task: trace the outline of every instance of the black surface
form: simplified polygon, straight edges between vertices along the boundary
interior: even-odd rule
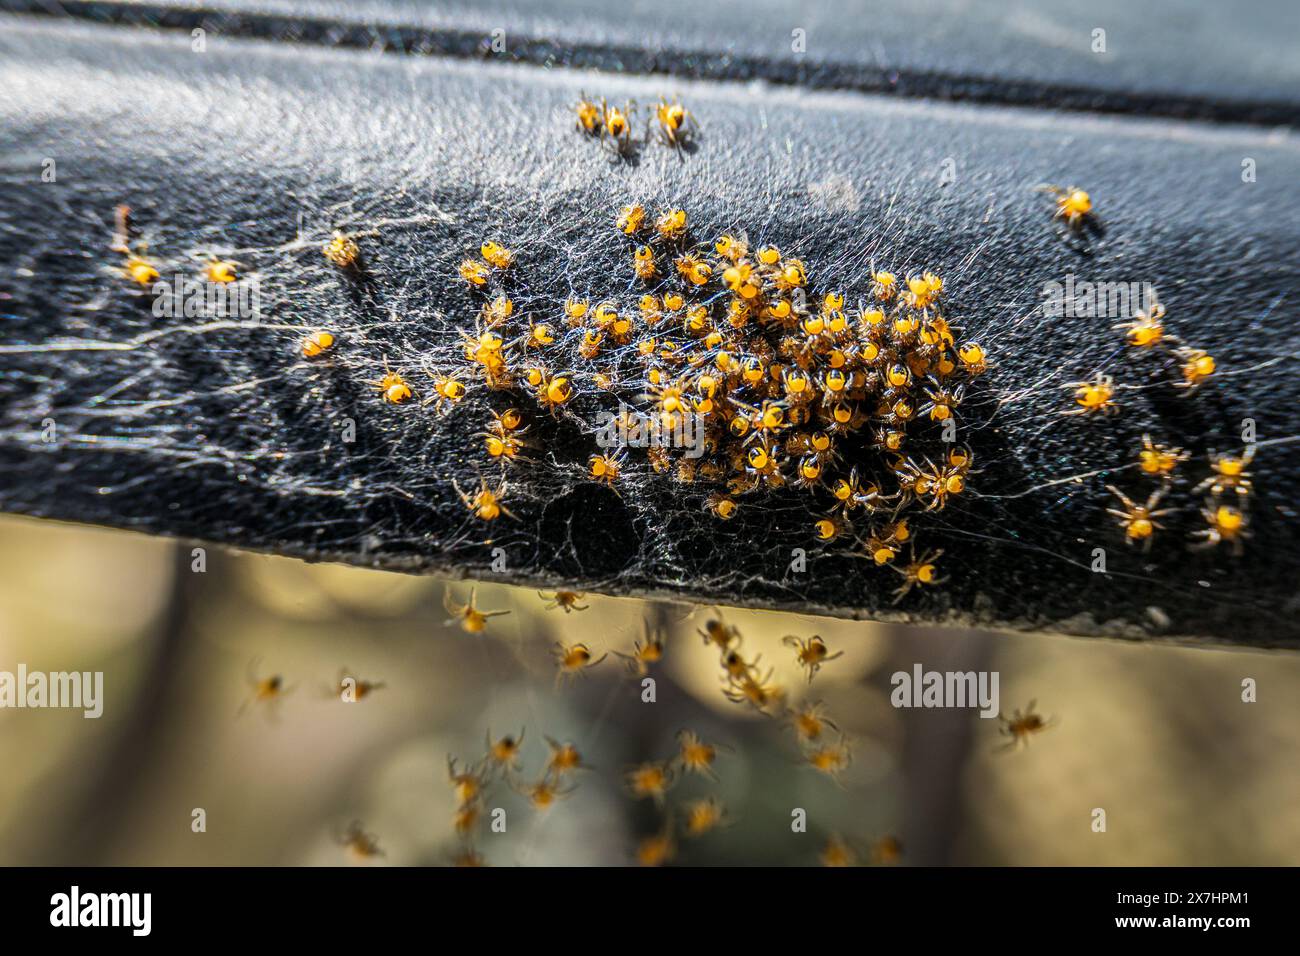
[[[385,568],[490,576],[491,547],[507,549],[507,579],[867,617],[1298,647],[1293,476],[1300,464],[1295,428],[1298,145],[1292,132],[923,102],[774,87],[702,84],[441,59],[392,57],[219,38],[195,54],[187,37],[9,17],[2,21],[0,268],[0,507]],[[516,476],[509,503],[521,520],[498,522],[489,546],[454,494],[491,468],[473,436],[488,418],[481,391],[449,417],[381,404],[367,385],[388,360],[420,385],[419,365],[450,362],[478,304],[455,276],[455,265],[487,235],[506,237],[521,253],[513,299],[522,310],[555,309],[571,290],[635,301],[624,248],[609,226],[615,208],[632,198],[687,207],[704,236],[733,225],[804,258],[815,286],[865,294],[867,264],[943,273],[955,320],[990,349],[996,366],[966,408],[978,468],[969,496],[915,523],[925,547],[943,547],[944,585],[890,606],[897,576],[811,544],[806,497],[788,491],[761,499],[724,526],[701,511],[704,494],[634,472],[621,497],[582,479],[594,442],[576,423],[534,419],[546,452]],[[168,328],[113,270],[112,214],[126,201],[165,272],[194,270],[209,249],[242,261],[261,283],[264,317],[259,327],[191,332]],[[1066,277],[1156,283],[1173,331],[1216,354],[1221,376],[1191,398],[1175,394],[1166,362],[1129,355],[1111,319],[1046,319],[1040,309],[1042,283]],[[615,164],[574,129],[568,108],[580,92],[646,101],[679,91],[703,124],[698,150],[685,157],[648,145],[636,164]],[[1244,554],[1187,552],[1208,452],[1238,449],[1245,416],[1259,423],[1253,534]],[[1196,453],[1171,501],[1180,509],[1148,556],[1123,546],[1103,486],[1114,481],[1139,498],[1132,461],[1146,431]],[[1081,249],[1053,227],[1041,183],[1079,184],[1091,190],[1106,231]],[[1125,385],[1122,414],[1099,421],[1065,417],[1071,383],[1101,369]],[[318,253],[334,227],[361,231],[368,270],[363,282],[337,273]],[[307,365],[295,353],[302,331],[320,325],[342,333],[333,361]],[[39,441],[40,422],[52,416],[64,437],[53,448]],[[343,417],[356,420],[357,444],[344,447],[336,437]],[[809,572],[788,574],[793,547],[808,548]],[[1096,546],[1108,549],[1110,574],[1088,570]],[[603,400],[589,394],[574,409],[589,423]],[[58,160],[58,183],[41,183],[42,158]],[[1242,158],[1257,161],[1258,182],[1242,183]],[[947,158],[957,180],[940,185]]]

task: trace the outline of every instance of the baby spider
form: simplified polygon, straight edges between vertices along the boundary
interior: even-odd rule
[[[1065,387],[1075,390],[1074,399],[1079,407],[1060,413],[1068,416],[1099,413],[1104,414],[1112,414],[1118,411],[1120,406],[1113,399],[1115,389],[1112,377],[1108,375],[1100,375],[1090,382],[1069,383]]]
[[[566,644],[556,641],[554,647],[554,654],[558,667],[557,684],[570,677],[580,676],[587,670],[600,664],[609,654],[604,654],[595,659],[591,650],[587,644],[583,643]]]
[[[549,809],[559,800],[573,792],[574,787],[563,788],[547,774],[541,780],[525,785],[512,785],[515,790],[527,799],[534,809],[541,811],[545,811]]]
[[[518,432],[513,432],[505,430],[498,430],[495,422],[490,431],[482,432],[477,436],[484,439],[485,447],[490,457],[499,459],[504,463],[509,464],[518,461],[529,461],[521,454],[525,448],[530,446],[528,442],[519,437],[525,429]]]
[[[642,798],[648,797],[652,799],[661,806],[667,793],[676,781],[671,765],[667,763],[647,762],[636,767],[626,773],[625,778],[629,790],[636,796]]]
[[[341,269],[351,269],[357,265],[360,257],[360,249],[355,240],[341,232],[336,231],[331,239],[321,246],[322,255],[332,264]]]
[[[596,103],[589,101],[583,96],[574,108],[577,118],[577,125],[579,130],[589,135],[595,136],[600,134],[603,124],[603,116],[601,106]]]
[[[213,257],[205,264],[204,274],[208,281],[220,284],[229,284],[238,280],[238,268],[240,264],[232,261],[222,260]]]
[[[335,336],[327,331],[315,331],[301,341],[301,350],[304,357],[310,359],[315,358],[332,348],[335,343]]]
[[[374,380],[369,383],[380,392],[384,401],[396,404],[400,404],[410,399],[413,393],[411,389],[399,373],[390,370],[385,359],[385,374],[380,380]]]
[[[679,750],[676,760],[677,767],[684,772],[699,774],[716,781],[717,777],[713,769],[718,754],[719,746],[703,741],[695,732],[688,730],[681,730],[678,734]]]
[[[807,670],[809,684],[824,662],[825,663],[843,656],[843,651],[831,655],[825,643],[819,636],[815,635],[805,640],[793,635],[789,635],[782,638],[782,643],[788,646],[796,648],[796,657],[798,664]]]
[[[358,702],[376,691],[384,688],[386,684],[381,681],[377,682],[362,680],[346,668],[341,668],[335,683],[329,692],[331,697],[336,697],[344,702],[351,703]]]
[[[639,842],[636,852],[636,859],[639,865],[647,867],[657,867],[669,862],[673,859],[676,853],[676,846],[670,829],[666,827],[663,832],[646,837]]]
[[[1007,751],[1027,746],[1031,736],[1040,732],[1055,724],[1055,718],[1045,718],[1035,712],[1036,700],[1031,700],[1023,712],[1016,708],[1010,717],[998,714],[1003,726],[999,728],[999,734],[1012,738],[1006,743],[997,749]]]
[[[730,520],[736,516],[739,506],[735,500],[728,496],[720,493],[713,493],[705,501],[704,508],[722,520]]]
[[[472,286],[479,287],[486,285],[488,281],[489,273],[487,264],[479,260],[467,259],[462,262],[458,268],[458,273],[461,278]]]
[[[238,714],[242,715],[250,705],[263,707],[269,717],[277,716],[279,703],[294,687],[286,687],[282,676],[277,674],[262,678],[257,676],[257,666],[260,660],[256,658],[249,662],[246,672],[246,680],[250,688],[250,693],[239,708]]]
[[[954,388],[947,387],[932,378],[933,389],[926,387],[925,391],[928,401],[917,410],[917,414],[927,414],[932,421],[944,421],[953,417],[956,410],[963,400],[965,389],[965,385],[959,385]]]
[[[662,634],[657,631],[652,632],[648,622],[643,622],[644,638],[634,642],[632,654],[614,653],[624,661],[630,673],[644,677],[649,673],[651,666],[660,662],[664,658],[665,644]]]
[[[516,768],[520,757],[522,745],[526,732],[526,728],[521,728],[520,734],[516,737],[509,735],[493,740],[489,730],[486,736],[486,759],[489,765],[495,769],[506,770],[512,770]]]
[[[1074,186],[1065,189],[1052,185],[1045,185],[1038,188],[1044,191],[1052,193],[1055,197],[1056,210],[1053,219],[1063,219],[1069,228],[1076,231],[1082,228],[1092,217],[1092,202],[1088,193]]]
[[[480,633],[484,631],[490,618],[511,613],[507,610],[491,611],[482,611],[475,606],[475,588],[471,588],[468,601],[463,605],[457,604],[453,601],[450,588],[444,594],[444,607],[452,617],[444,622],[444,627],[458,622],[461,629],[468,633]]]
[[[644,224],[646,212],[640,204],[631,204],[622,207],[616,218],[615,227],[625,235],[631,236],[640,231]]]
[[[489,240],[481,244],[480,252],[484,260],[494,267],[500,270],[508,269],[514,263],[514,253],[499,243]],[[508,303],[508,299],[503,300]]]
[[[1165,314],[1165,307],[1157,301],[1153,301],[1146,310],[1139,309],[1130,322],[1117,324],[1114,328],[1125,331],[1127,342],[1136,348],[1149,348],[1160,345],[1167,338],[1173,338],[1166,335],[1162,320]]]
[[[987,355],[983,347],[976,343],[971,342],[961,345],[957,351],[957,357],[967,374],[973,377],[983,373],[988,369]]]
[[[665,144],[673,148],[679,148],[685,145],[694,131],[695,124],[693,115],[677,100],[670,102],[661,96],[659,104],[655,109],[653,120],[658,123],[660,140]]]
[[[915,585],[937,585],[945,580],[936,577],[936,568],[934,562],[943,554],[943,550],[939,549],[916,558],[914,553],[913,560],[902,569],[892,564],[888,565],[904,577],[904,582],[894,593],[894,604],[899,603]]]
[[[563,373],[553,375],[537,370],[536,381],[531,381],[534,376],[530,375],[530,382],[536,389],[536,394],[539,402],[550,411],[553,415],[573,397],[574,392],[570,376]]]
[[[936,466],[928,462],[928,470],[918,469],[913,465],[913,490],[919,496],[929,496],[931,500],[924,510],[944,509],[949,495],[959,495],[965,490],[968,467],[961,465]]]
[[[684,827],[687,835],[693,837],[701,836],[728,824],[726,808],[718,798],[712,796],[689,802],[684,807]]]
[[[448,780],[452,787],[458,806],[464,807],[475,802],[483,792],[486,782],[484,776],[484,771],[471,767],[462,771],[458,771],[456,758],[448,754],[447,763]]]
[[[602,126],[600,132],[602,140],[613,152],[615,156],[627,158],[635,148],[631,133],[631,115],[635,108],[630,102],[622,109],[609,106],[603,98],[600,102]]]
[[[548,602],[545,606],[544,610],[562,609],[567,614],[573,611],[582,611],[588,609],[588,605],[577,603],[583,599],[583,594],[569,590],[558,590],[549,595],[539,591],[539,597]]]
[[[1211,464],[1213,473],[1193,489],[1193,493],[1198,493],[1208,488],[1213,497],[1218,498],[1228,491],[1234,491],[1237,496],[1243,499],[1247,498],[1253,490],[1253,485],[1248,473],[1248,469],[1253,459],[1256,447],[1254,443],[1247,445],[1241,456],[1219,455],[1212,457]]]
[[[1151,494],[1143,505],[1137,505],[1116,487],[1107,484],[1107,489],[1119,499],[1123,506],[1123,510],[1111,508],[1107,509],[1107,513],[1119,519],[1120,528],[1125,532],[1127,544],[1131,545],[1141,541],[1144,552],[1149,549],[1154,531],[1164,527],[1155,519],[1170,513],[1171,509],[1155,510],[1167,489],[1163,486],[1157,489]]]
[[[442,414],[447,412],[465,396],[467,390],[464,384],[453,376],[436,374],[429,372],[430,377],[433,381],[433,394],[422,403],[425,407],[433,403],[435,412]]]
[[[681,209],[671,209],[661,214],[654,223],[655,230],[659,236],[665,240],[672,241],[680,239],[686,234],[688,220],[687,213]]]
[[[785,695],[784,690],[770,681],[774,670],[770,669],[761,679],[750,664],[739,678],[728,677],[728,684],[723,690],[723,694],[731,703],[748,704],[761,713],[767,713],[770,708],[779,708],[784,703]]]
[[[508,485],[504,480],[495,490],[489,488],[486,478],[480,477],[480,489],[471,496],[465,495],[453,478],[453,487],[466,508],[478,519],[489,522],[495,520],[503,513],[512,518],[517,518],[502,502]]]
[[[811,743],[820,739],[828,729],[838,731],[837,725],[824,714],[824,706],[819,702],[806,703],[797,710],[792,711],[787,715],[792,729],[801,743]]]
[[[622,468],[626,458],[626,451],[622,451],[609,455],[597,455],[590,457],[588,469],[588,477],[595,481],[611,486],[618,480],[622,473]]]
[[[1177,465],[1190,457],[1188,453],[1178,448],[1154,444],[1149,434],[1143,434],[1143,447],[1139,454],[1138,464],[1141,471],[1148,476],[1170,478]]]
[[[570,742],[561,743],[548,736],[545,739],[551,752],[547,760],[546,773],[558,779],[577,771],[590,769],[584,762],[582,757],[575,745]]]
[[[365,863],[377,857],[385,856],[384,850],[380,849],[376,835],[365,832],[360,821],[354,819],[344,831],[339,832],[335,836],[337,844],[344,848],[348,855],[354,862]]]
[[[733,625],[728,625],[719,618],[706,621],[704,628],[697,631],[703,639],[706,646],[710,645],[718,647],[724,653],[742,639],[738,629]]]
[[[805,756],[805,763],[814,769],[828,776],[840,784],[840,774],[850,766],[852,756],[851,749],[842,735],[838,744],[828,744],[809,751]]]
[[[1208,501],[1200,512],[1207,523],[1207,527],[1192,534],[1192,540],[1203,539],[1191,546],[1192,550],[1201,550],[1215,547],[1224,542],[1230,543],[1234,556],[1240,556],[1243,550],[1243,541],[1250,536],[1247,526],[1249,522],[1248,516],[1240,510],[1231,506]]]
[[[1180,362],[1181,381],[1175,383],[1175,387],[1184,390],[1184,394],[1190,394],[1213,375],[1216,369],[1215,359],[1206,350],[1194,348],[1180,348],[1174,351]]]

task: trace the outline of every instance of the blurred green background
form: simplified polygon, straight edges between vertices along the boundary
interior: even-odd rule
[[[595,770],[577,776],[577,790],[542,814],[500,783],[486,803],[506,809],[506,833],[482,832],[474,844],[488,864],[624,865],[634,861],[638,842],[663,827],[664,811],[626,791],[622,773],[637,762],[670,757],[682,727],[731,748],[718,758],[718,782],[688,777],[668,795],[671,808],[711,794],[725,803],[732,825],[697,839],[678,839],[676,863],[813,865],[832,834],[843,839],[864,863],[882,836],[901,838],[904,864],[1300,865],[1300,656],[901,627],[724,608],[725,620],[741,629],[747,658],[759,653],[796,704],[818,699],[852,743],[853,761],[839,784],[805,766],[789,728],[722,697],[717,654],[696,633],[717,609],[588,595],[586,612],[548,611],[537,591],[480,583],[478,605],[511,611],[476,636],[445,625],[444,590],[464,602],[468,584],[209,549],[205,574],[191,572],[190,546],[126,533],[6,516],[0,524],[0,669],[104,671],[106,705],[99,721],[72,710],[0,709],[0,864],[347,864],[338,834],[357,819],[385,852],[374,864],[441,864],[458,854],[446,757],[481,758],[485,736],[525,731],[522,777],[536,779],[548,753],[543,734],[574,742]],[[1056,723],[1021,751],[999,753],[998,721],[955,710],[897,710],[889,705],[889,675],[918,661],[933,670],[997,669],[1004,712],[1034,700]],[[653,705],[613,654],[583,678],[556,687],[554,641],[587,641],[595,653],[630,652],[645,620],[663,628],[669,639]],[[810,687],[780,639],[820,634],[843,657],[824,666]],[[257,704],[240,716],[253,661],[259,676],[282,674],[291,690],[273,711]],[[355,704],[344,704],[329,692],[342,667],[387,686]],[[808,833],[791,832],[792,809],[807,810]],[[1241,702],[1241,681],[1258,681],[1258,703]],[[1105,834],[1090,828],[1097,806],[1108,813]],[[194,808],[206,811],[206,833],[190,829]]]

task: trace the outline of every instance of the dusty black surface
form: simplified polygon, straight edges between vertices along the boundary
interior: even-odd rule
[[[774,87],[675,82],[432,58],[403,58],[218,37],[196,54],[187,36],[7,17],[2,23],[0,125],[0,506],[8,510],[401,570],[491,576],[492,547],[505,549],[506,579],[860,616],[1298,647],[1294,478],[1300,459],[1295,437],[1299,142],[1290,131],[925,102]],[[722,525],[700,509],[706,491],[650,476],[639,457],[621,497],[583,479],[595,412],[610,403],[588,389],[564,423],[529,412],[546,452],[511,482],[516,522],[498,521],[489,545],[453,492],[493,470],[476,439],[490,404],[479,390],[451,416],[382,404],[368,385],[387,361],[421,386],[420,366],[451,363],[479,305],[455,276],[456,264],[487,235],[507,237],[521,257],[510,293],[521,310],[549,316],[571,291],[633,302],[635,286],[610,218],[629,199],[688,208],[703,235],[734,226],[803,256],[815,285],[865,295],[868,264],[944,274],[954,320],[990,349],[996,367],[969,401],[966,436],[981,469],[964,499],[915,523],[926,547],[943,547],[944,585],[891,606],[897,575],[811,543],[806,498],[774,492]],[[113,269],[112,208],[126,201],[164,274],[195,271],[208,251],[238,259],[261,287],[261,322],[231,329],[159,318]],[[1112,318],[1045,318],[1041,287],[1070,273],[1085,281],[1154,282],[1169,310],[1169,329],[1217,356],[1219,376],[1190,398],[1177,394],[1169,362],[1128,353]],[[614,163],[573,129],[568,107],[581,91],[647,102],[680,91],[704,126],[697,150],[686,157],[649,144],[636,163]],[[1187,551],[1209,452],[1237,450],[1244,417],[1258,423],[1252,537],[1243,553]],[[1148,555],[1126,548],[1107,508],[1107,482],[1142,496],[1133,464],[1144,431],[1195,453],[1168,503],[1179,509]],[[1085,244],[1063,240],[1037,183],[1081,184],[1091,190],[1106,231]],[[1099,370],[1116,376],[1123,412],[1106,419],[1064,418],[1071,383]],[[337,272],[318,252],[335,227],[360,232],[367,269],[360,281]],[[308,365],[295,351],[303,331],[320,326],[341,333],[332,360]],[[1090,571],[1093,548],[1108,550],[1109,574]],[[792,548],[808,549],[807,572],[791,573]],[[58,182],[41,182],[42,159],[57,160]],[[1242,182],[1242,159],[1255,160],[1258,181]],[[40,441],[46,418],[58,424],[58,442]],[[345,418],[356,422],[356,443],[339,441]]]

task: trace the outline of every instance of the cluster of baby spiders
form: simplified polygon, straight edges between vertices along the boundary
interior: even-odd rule
[[[1252,443],[1247,445],[1241,455],[1223,454],[1211,456],[1211,473],[1192,489],[1192,494],[1207,493],[1200,514],[1206,525],[1192,534],[1192,550],[1199,550],[1229,544],[1234,555],[1241,555],[1244,540],[1249,537],[1247,508],[1254,487],[1249,472],[1256,446]],[[1156,479],[1160,482],[1141,505],[1113,485],[1106,486],[1123,507],[1106,509],[1117,520],[1128,545],[1140,544],[1144,551],[1149,549],[1155,531],[1164,528],[1159,519],[1173,513],[1175,509],[1159,507],[1177,482],[1177,466],[1191,457],[1183,449],[1154,443],[1149,435],[1144,435],[1137,466],[1144,476]]]
[[[790,727],[800,748],[803,763],[839,782],[840,775],[851,764],[852,752],[846,737],[826,714],[818,701],[796,707],[789,706],[785,689],[773,682],[774,667],[764,672],[760,668],[761,654],[748,661],[741,651],[742,637],[739,629],[718,617],[708,620],[698,632],[706,646],[716,649],[719,654],[723,695],[731,702],[750,706],[761,714],[778,719]],[[842,656],[843,652],[832,654],[823,639],[815,635],[807,639],[787,635],[781,643],[794,649],[796,662],[807,672],[809,684],[823,665]]]
[[[1164,324],[1165,306],[1153,297],[1128,320],[1113,327],[1124,332],[1127,343],[1137,352],[1164,352],[1172,356],[1177,368],[1177,377],[1173,387],[1184,395],[1190,395],[1213,376],[1216,370],[1216,361],[1210,353],[1203,349],[1184,346],[1178,338],[1167,331]],[[1065,387],[1074,391],[1075,407],[1061,413],[1067,415],[1109,415],[1120,411],[1120,406],[1115,397],[1116,387],[1112,376],[1100,373],[1088,381],[1068,383]]]
[[[641,142],[648,141],[652,135],[669,148],[679,150],[689,145],[698,128],[693,115],[675,98],[671,101],[661,96],[658,103],[651,108],[646,125],[644,138],[638,140],[634,128],[634,117],[638,109],[636,103],[629,101],[622,106],[610,105],[604,97],[594,102],[583,95],[575,106],[578,130],[586,135],[600,140],[616,159],[632,157]]]
[[[544,813],[576,790],[576,774],[591,769],[574,743],[544,736],[549,752],[539,776],[526,776],[521,773],[522,750],[527,728],[516,734],[493,737],[490,730],[486,733],[485,750],[480,760],[461,766],[453,754],[447,757],[447,780],[452,789],[456,805],[452,820],[453,829],[462,844],[452,863],[458,866],[483,866],[486,862],[474,846],[484,818],[489,797],[495,784],[501,783],[525,798],[534,810]]]
[[[913,587],[938,583],[934,562],[941,552],[917,553],[896,565],[901,552],[916,545],[903,509],[937,510],[967,491],[974,456],[956,441],[957,418],[971,381],[989,369],[988,355],[976,341],[960,341],[944,314],[944,281],[930,270],[904,278],[873,268],[868,299],[850,309],[843,292],[812,293],[805,263],[768,244],[753,250],[742,232],[727,232],[704,244],[694,239],[687,211],[673,207],[652,215],[634,202],[614,216],[616,232],[630,242],[630,268],[644,288],[635,305],[570,295],[554,317],[518,315],[504,281],[518,261],[515,253],[497,240],[482,242],[479,258],[465,258],[457,274],[481,298],[474,332],[462,331],[463,361],[452,369],[427,370],[432,382],[426,404],[445,414],[477,387],[531,400],[555,417],[564,414],[585,382],[620,398],[620,426],[672,436],[693,428],[700,439],[692,454],[672,455],[673,442],[651,442],[647,452],[650,469],[683,485],[703,485],[702,507],[721,521],[735,519],[745,496],[792,486],[811,495],[819,510],[810,530],[820,545],[844,540],[903,577],[893,596],[900,601]],[[529,461],[529,427],[519,406],[493,412],[480,438],[490,459],[502,465],[502,477],[493,484],[480,475],[476,487],[453,486],[466,511],[482,522],[509,516],[505,468]],[[603,449],[588,458],[587,478],[619,491],[629,467],[626,450]],[[385,363],[384,374],[371,382],[385,403],[400,405],[416,396],[416,387]],[[591,132],[626,122],[624,113],[588,103]],[[304,356],[320,356],[334,345],[333,334],[321,331],[303,341]],[[923,446],[942,436],[937,454]]]
[[[259,708],[270,718],[278,717],[278,709],[287,696],[295,690],[297,685],[287,684],[283,674],[260,676],[258,670],[260,659],[256,658],[249,662],[245,677],[248,692],[237,713],[241,715],[251,707]],[[322,686],[322,699],[334,699],[349,703],[359,702],[386,686],[384,682],[366,680],[359,677],[349,668],[345,667],[340,669],[334,683]]]
[[[720,744],[707,741],[694,731],[683,728],[677,735],[677,751],[666,760],[645,762],[627,770],[624,775],[625,786],[635,798],[652,800],[663,816],[661,824],[655,833],[642,839],[635,850],[636,861],[643,866],[659,866],[670,862],[676,856],[678,831],[689,839],[701,837],[732,822],[726,807],[720,799],[711,795],[669,806],[667,800],[669,792],[684,779],[694,776],[717,782],[715,767],[719,754],[730,750]]]

